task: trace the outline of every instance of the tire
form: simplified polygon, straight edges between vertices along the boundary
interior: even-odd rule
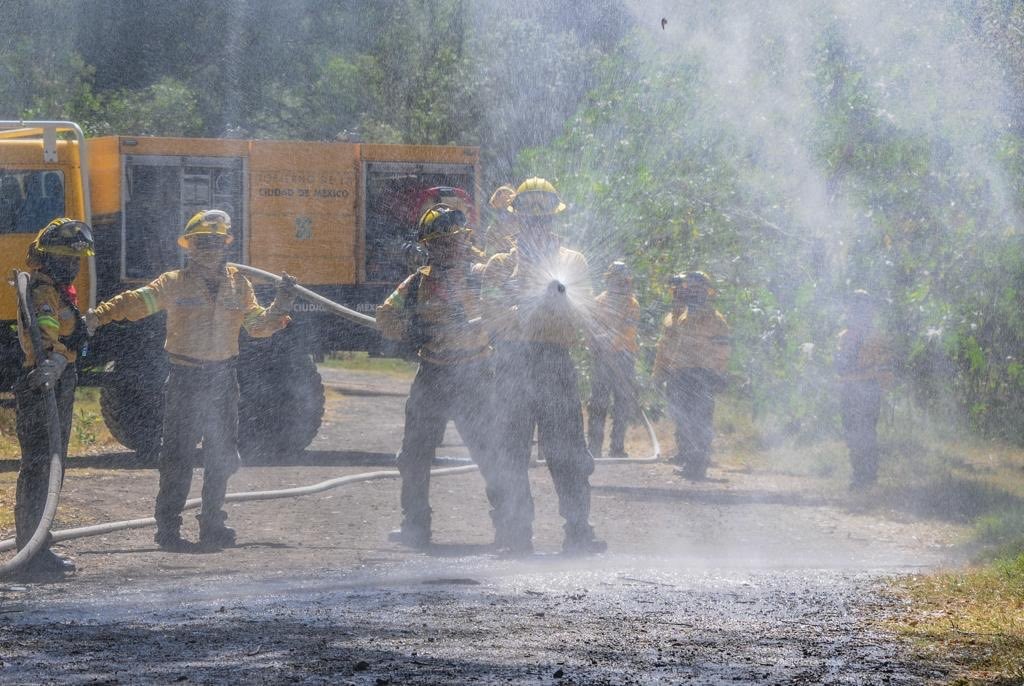
[[[307,447],[319,431],[324,411],[325,396],[322,381],[312,356],[289,345],[289,338],[278,335],[271,339],[245,341],[239,358],[238,373],[240,394],[239,411],[239,450],[246,464],[270,464],[284,462],[295,458]]]
[[[138,462],[142,465],[151,466],[156,464],[161,440],[163,413],[163,387],[167,374],[167,358],[153,356],[125,357],[108,364],[106,377],[100,395],[100,405],[103,418],[112,435],[123,445],[136,452]]]

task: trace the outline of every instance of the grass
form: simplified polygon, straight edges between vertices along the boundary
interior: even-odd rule
[[[331,354],[322,362],[324,366],[349,370],[375,372],[398,376],[411,376],[415,374],[417,366],[414,362],[394,358],[372,357],[364,352],[339,352]]]

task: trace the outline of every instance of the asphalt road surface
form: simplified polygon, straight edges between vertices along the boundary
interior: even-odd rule
[[[213,683],[394,684],[425,683],[646,684],[650,683],[913,684],[942,682],[948,666],[918,654],[886,629],[885,620],[901,607],[885,590],[885,579],[945,564],[955,527],[894,511],[884,516],[857,511],[849,499],[812,480],[712,468],[710,481],[693,485],[676,477],[667,464],[601,465],[594,476],[594,523],[611,548],[603,555],[574,559],[560,555],[561,530],[550,478],[542,466],[530,471],[537,505],[536,556],[501,560],[487,549],[492,537],[480,476],[466,473],[434,482],[435,545],[423,554],[387,542],[387,532],[398,524],[398,481],[376,481],[304,498],[231,505],[231,522],[239,531],[239,547],[219,552],[172,554],[157,550],[147,529],[63,543],[81,569],[59,585],[0,584],[0,683]],[[246,467],[231,482],[232,491],[310,484],[331,477],[390,468],[401,437],[403,379],[325,370],[329,391],[327,422],[307,454],[289,465]],[[147,516],[157,487],[154,470],[132,468],[127,454],[78,458],[67,477],[61,517],[64,525]],[[441,453],[461,455],[457,434],[450,430]]]

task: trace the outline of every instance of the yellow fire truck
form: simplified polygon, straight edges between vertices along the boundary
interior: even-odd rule
[[[472,217],[479,175],[479,150],[456,146],[377,145],[357,143],[110,136],[86,140],[74,122],[0,122],[0,269],[23,268],[27,247],[34,233],[57,215],[83,219],[93,224],[97,252],[76,282],[83,307],[147,282],[164,271],[182,266],[183,254],[175,241],[188,217],[203,208],[222,208],[232,216],[235,235],[230,259],[276,273],[287,271],[308,287],[355,310],[370,314],[408,272],[407,243],[415,236],[415,221],[425,204],[447,198],[468,206]],[[266,341],[243,340],[239,362],[241,447],[249,459],[269,459],[303,450],[317,433],[325,395],[313,358],[335,350],[380,351],[381,341],[375,331],[333,316],[302,301],[288,329]],[[103,415],[114,436],[145,459],[153,456],[159,445],[163,380],[167,371],[162,317],[100,329],[80,363],[85,382],[100,384]],[[0,289],[0,380],[8,388],[22,356],[10,325],[15,319],[14,289]],[[271,294],[255,284],[264,303]]]

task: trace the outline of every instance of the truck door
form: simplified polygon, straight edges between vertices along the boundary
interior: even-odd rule
[[[122,203],[122,280],[150,280],[165,271],[180,268],[184,263],[184,254],[176,242],[187,220],[198,211],[213,208],[225,210],[231,215],[235,239],[229,247],[229,261],[243,261],[245,239],[245,158],[147,155],[125,155],[122,167],[124,173]]]
[[[364,162],[363,187],[365,265],[365,278],[368,283],[397,284],[411,272],[405,247],[409,241],[415,241],[418,218],[423,208],[419,206],[426,190],[437,187],[449,187],[464,190],[471,198],[475,187],[475,170],[472,164],[391,162]]]

